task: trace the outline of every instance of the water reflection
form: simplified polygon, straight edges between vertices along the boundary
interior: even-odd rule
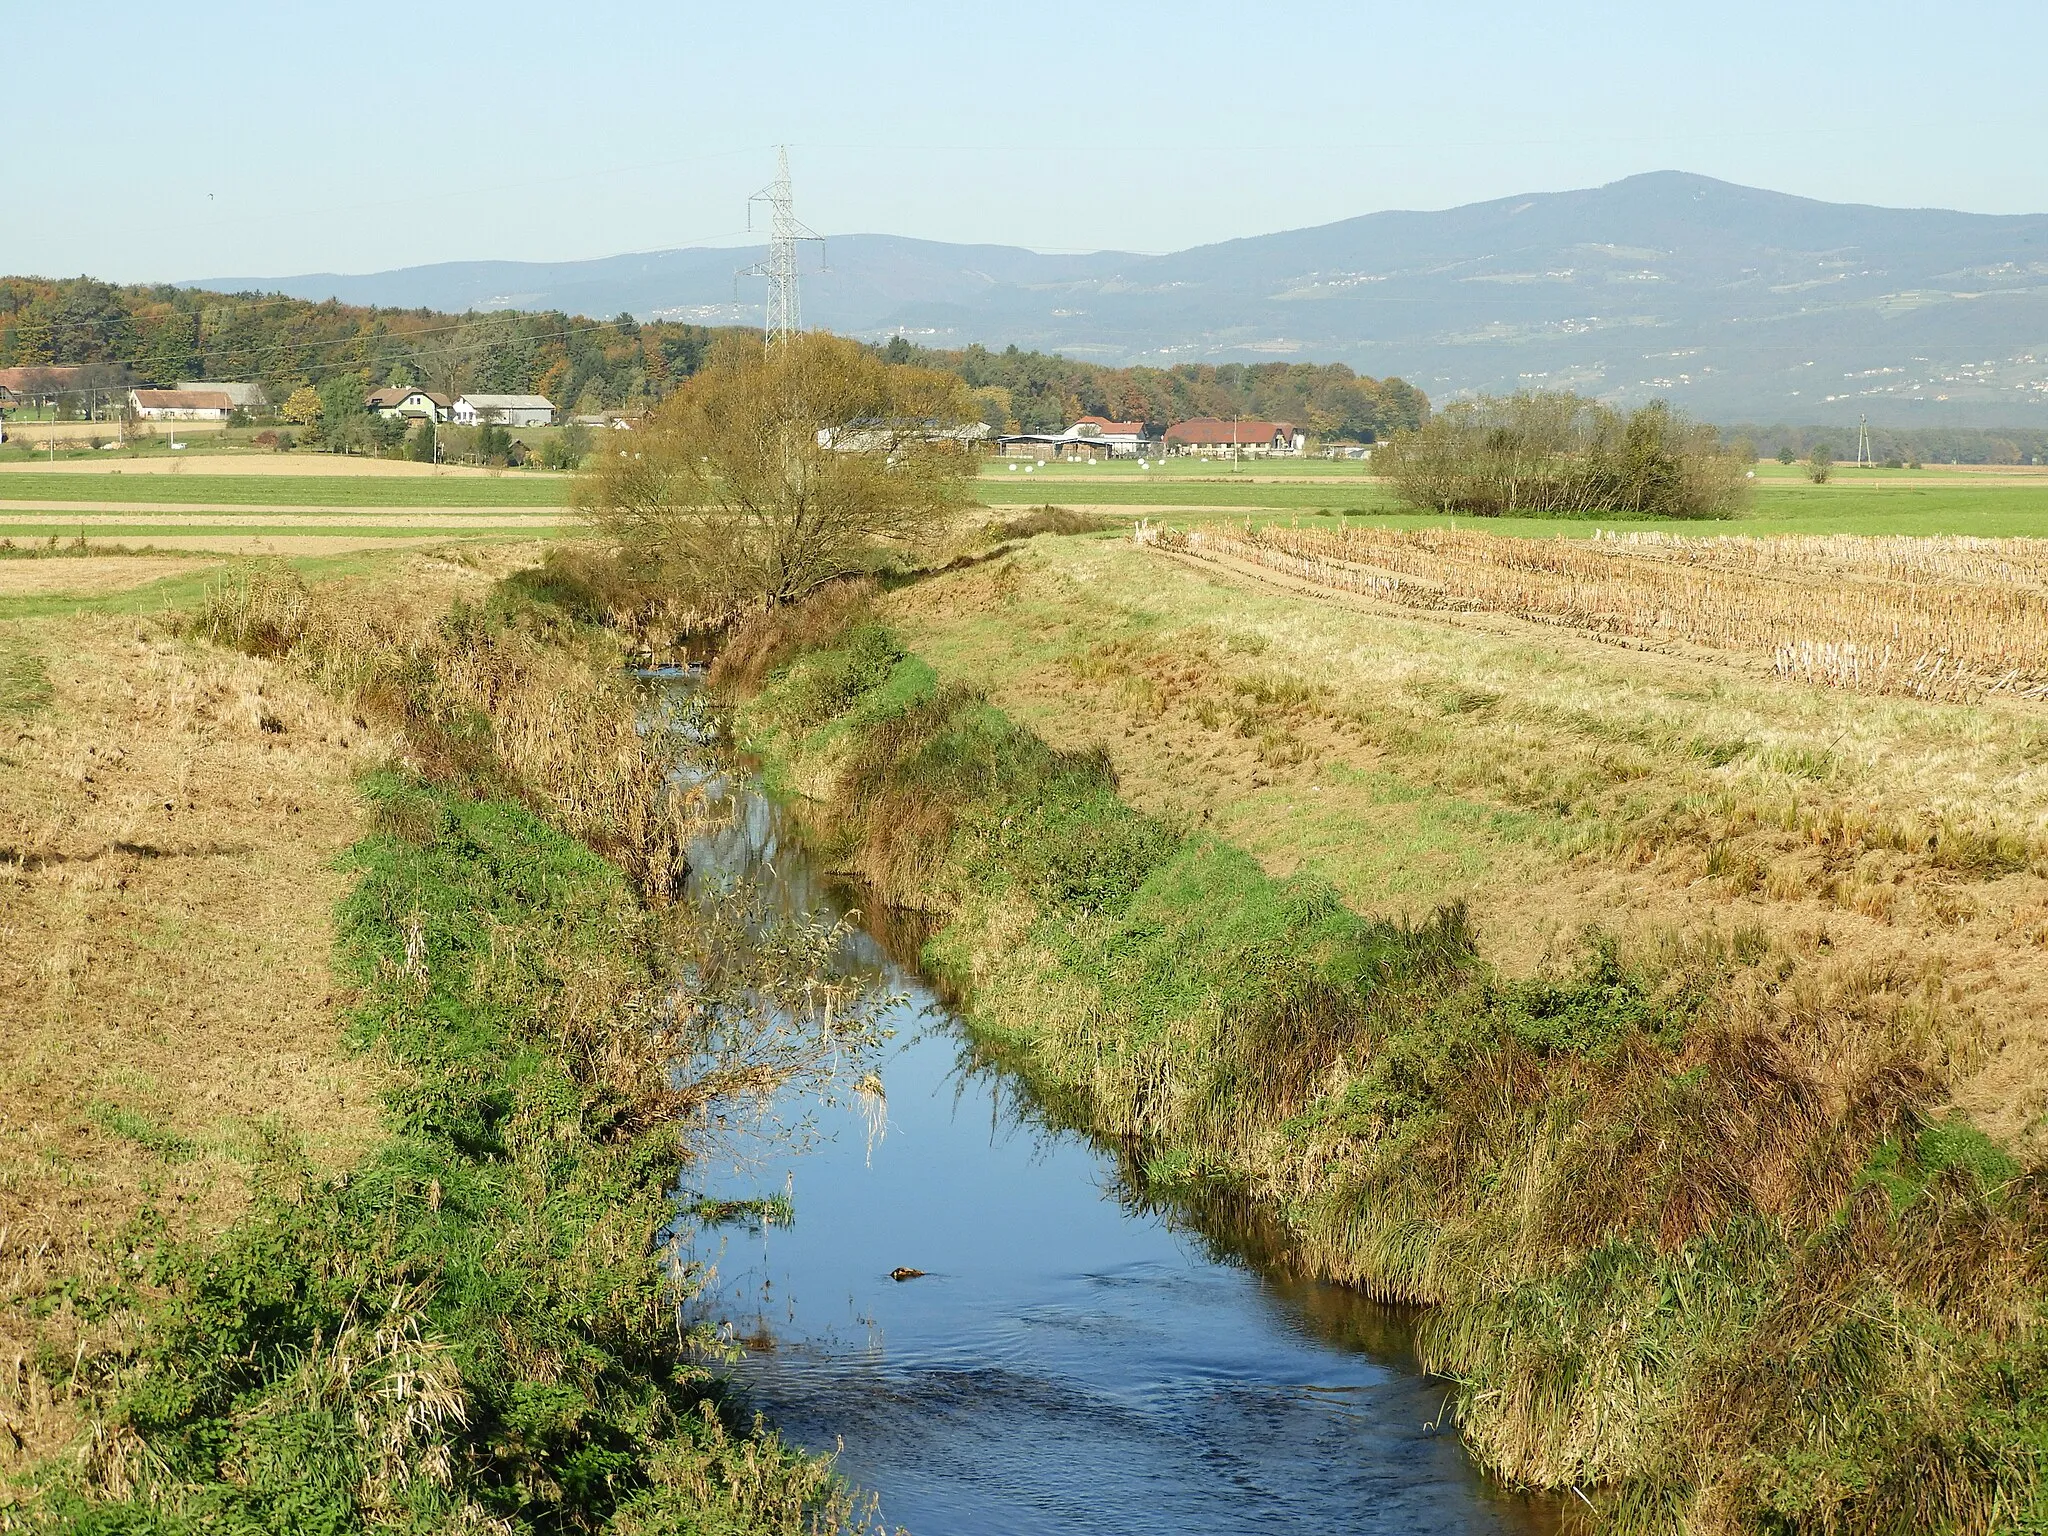
[[[872,1150],[853,1106],[819,1111],[819,1138],[798,1154],[768,1139],[743,1148],[709,1181],[712,1194],[792,1193],[795,1224],[726,1227],[698,1234],[695,1257],[716,1263],[719,1280],[706,1302],[750,1347],[737,1375],[759,1408],[800,1444],[841,1451],[840,1469],[880,1497],[883,1516],[920,1533],[1329,1532],[1530,1532],[1554,1527],[1555,1506],[1505,1495],[1477,1476],[1453,1435],[1436,1433],[1447,1390],[1416,1371],[1406,1318],[1351,1291],[1289,1276],[1280,1235],[1259,1209],[1222,1191],[1191,1204],[1149,1194],[1129,1150],[1057,1128],[1003,1063],[978,1048],[914,964],[926,932],[915,916],[884,911],[818,870],[785,815],[745,783],[726,785],[696,768],[703,786],[729,798],[729,815],[693,852],[693,890],[711,900],[738,880],[758,883],[784,912],[862,913],[845,963],[879,969],[902,997],[883,1074],[888,1088],[888,1134]],[[921,1279],[891,1280],[900,1265],[923,1271]]]

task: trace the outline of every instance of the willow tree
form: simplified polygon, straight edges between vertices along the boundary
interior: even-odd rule
[[[974,455],[966,433],[978,420],[977,406],[957,376],[887,362],[851,340],[812,332],[769,345],[757,339],[725,341],[702,370],[655,409],[641,429],[603,443],[575,490],[575,506],[643,578],[653,580],[701,612],[726,614],[796,600],[835,578],[870,567],[889,552],[920,554],[944,534],[964,500]]]
[[[1448,404],[1420,429],[1398,433],[1374,454],[1374,467],[1407,503],[1420,509],[1481,515],[1668,517],[1726,517],[1739,510],[1747,494],[1746,462],[1723,448],[1715,428],[1691,421],[1659,400],[1625,414],[1572,393],[1531,391],[1504,397],[1481,396]]]

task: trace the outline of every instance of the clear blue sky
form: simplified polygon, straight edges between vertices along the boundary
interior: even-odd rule
[[[1671,167],[1825,199],[2011,212],[2048,210],[2048,5],[2041,0],[1730,0],[1717,6],[1444,0],[1432,5],[886,5],[585,3],[156,5],[0,2],[0,271],[140,280],[364,270],[460,258],[563,259],[736,239],[747,195],[770,179],[773,143],[790,142],[800,215],[825,234],[867,231],[1067,249],[1164,250],[1397,207],[1438,207]]]

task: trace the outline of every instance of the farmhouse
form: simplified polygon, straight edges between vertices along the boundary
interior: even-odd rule
[[[453,407],[446,397],[412,386],[391,386],[371,392],[364,403],[369,410],[386,419],[401,419],[443,421],[451,419]]]
[[[230,396],[217,390],[183,390],[137,389],[129,391],[129,399],[137,414],[145,420],[225,420],[234,408]]]
[[[1142,422],[1116,422],[1094,416],[1083,417],[1060,433],[1028,433],[1006,434],[998,440],[1005,457],[1046,459],[1065,457],[1146,457],[1157,451],[1157,441],[1147,438]]]
[[[218,392],[226,395],[234,409],[252,413],[267,410],[269,402],[261,384],[253,382],[215,381],[181,381],[176,388],[182,392]]]
[[[1299,454],[1305,448],[1306,434],[1287,423],[1245,420],[1226,421],[1212,418],[1196,418],[1169,426],[1164,436],[1169,453],[1200,456],[1238,455],[1255,456]]]
[[[546,398],[534,395],[467,394],[455,400],[452,409],[453,421],[463,425],[490,424],[521,427],[550,425],[553,419],[554,407]]]

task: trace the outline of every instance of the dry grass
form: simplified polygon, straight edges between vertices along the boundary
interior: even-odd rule
[[[328,967],[332,909],[346,881],[333,861],[362,831],[352,777],[384,745],[317,691],[253,660],[192,646],[134,621],[87,619],[0,628],[0,648],[33,655],[49,679],[46,704],[0,714],[0,1082],[0,1412],[0,1464],[50,1451],[74,1429],[66,1402],[52,1399],[36,1366],[38,1329],[24,1305],[120,1256],[119,1233],[147,1207],[181,1228],[219,1228],[244,1206],[251,1164],[271,1137],[299,1140],[319,1167],[347,1166],[376,1135],[378,1077],[362,1059],[343,1056],[337,1035],[342,1002]],[[105,1343],[69,1298],[40,1329],[44,1349]]]
[[[946,679],[971,682],[1060,749],[1107,745],[1125,795],[1141,807],[1228,838],[1278,875],[1304,869],[1330,881],[1356,910],[1420,920],[1442,901],[1467,901],[1486,957],[1511,975],[1549,974],[1569,964],[1589,926],[1611,930],[1638,952],[1703,927],[1756,930],[1775,943],[1815,946],[1848,967],[1932,975],[1962,1052],[1948,1076],[1954,1103],[2011,1146],[2035,1145],[2048,1101],[2048,868],[2037,831],[2048,812],[2048,726],[2027,703],[1945,704],[1808,687],[1491,615],[1417,614],[1295,583],[1279,571],[1195,569],[1110,543],[1055,544],[883,598],[881,611]]]
[[[1140,541],[1200,559],[1234,559],[1268,566],[1316,584],[1418,609],[1491,612],[1651,643],[1678,643],[1764,662],[1785,679],[1926,698],[1975,699],[1998,693],[2048,697],[2048,551],[2037,540],[1834,536],[1774,539],[1636,534],[1585,541],[1520,539],[1434,528],[1407,531],[1371,527],[1178,533],[1148,526]]]
[[[154,556],[88,555],[58,559],[0,559],[0,598],[49,595],[97,595],[126,590],[194,568],[191,560]]]

